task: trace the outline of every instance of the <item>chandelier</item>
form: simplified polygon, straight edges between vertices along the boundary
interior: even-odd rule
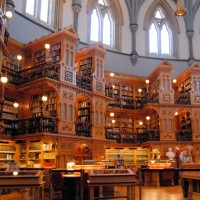
[[[174,11],[175,16],[184,16],[186,13],[186,9],[184,5],[183,0],[177,0],[177,5],[176,6],[177,8],[175,12]]]

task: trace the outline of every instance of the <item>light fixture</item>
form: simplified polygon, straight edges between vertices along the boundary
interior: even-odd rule
[[[7,0],[6,3],[6,11],[5,15],[8,19],[12,18],[15,6],[14,2],[11,0]]]
[[[50,44],[46,43],[48,44],[45,44],[45,49],[47,49],[47,51],[50,47]]]
[[[178,112],[175,112],[176,117],[178,114]]]
[[[112,123],[114,124],[115,123],[115,119],[112,119]]]
[[[173,83],[176,83],[178,81],[175,79],[173,79]]]
[[[177,8],[175,12],[174,11],[175,16],[184,16],[186,13],[186,8],[185,8],[183,0],[177,0],[177,3],[176,8]]]
[[[21,55],[17,55],[17,59],[18,61],[22,60],[22,56]]]
[[[145,81],[147,85],[148,83],[149,85],[149,80],[148,79]]]
[[[146,116],[146,120],[149,121],[150,120],[150,116]]]
[[[114,117],[114,113],[113,112],[109,114],[111,115],[109,116]]]
[[[114,73],[112,71],[110,74],[111,77],[114,77]]]
[[[140,120],[139,125],[142,126],[143,124],[142,120],[141,122]]]
[[[42,96],[42,101],[45,101],[43,102],[47,101],[47,96],[45,95]]]
[[[139,87],[138,92],[141,93],[142,91],[141,87],[140,89]]]
[[[112,88],[115,89],[115,85],[112,85]]]
[[[13,106],[16,108],[18,108],[19,107],[19,103],[15,102],[14,102]]]
[[[2,76],[1,78],[1,82],[5,84],[6,83],[8,82],[8,78],[6,76]]]

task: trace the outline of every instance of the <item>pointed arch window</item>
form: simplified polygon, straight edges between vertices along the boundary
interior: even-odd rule
[[[107,0],[99,0],[94,9],[91,13],[90,18],[90,36],[89,41],[92,42],[101,42],[108,46],[113,47],[114,47],[114,38],[115,30],[114,32],[115,23],[113,17],[111,13],[111,9],[109,6],[109,1]]]
[[[170,26],[163,10],[161,7],[158,7],[155,11],[150,25],[149,28],[148,32],[149,50],[149,54],[154,55],[169,55],[169,56],[173,55],[173,37],[172,30]]]

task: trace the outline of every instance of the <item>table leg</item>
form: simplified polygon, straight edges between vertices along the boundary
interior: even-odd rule
[[[94,200],[94,187],[91,186],[90,189],[89,193],[90,197],[90,200]]]
[[[103,197],[103,186],[99,186],[99,197]]]

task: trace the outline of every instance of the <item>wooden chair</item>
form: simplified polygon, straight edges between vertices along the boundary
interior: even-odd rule
[[[49,194],[50,192],[49,196],[49,200],[54,200],[58,199],[61,200],[62,198],[63,181],[62,174],[61,172],[52,172],[52,170],[50,170],[50,183]]]

